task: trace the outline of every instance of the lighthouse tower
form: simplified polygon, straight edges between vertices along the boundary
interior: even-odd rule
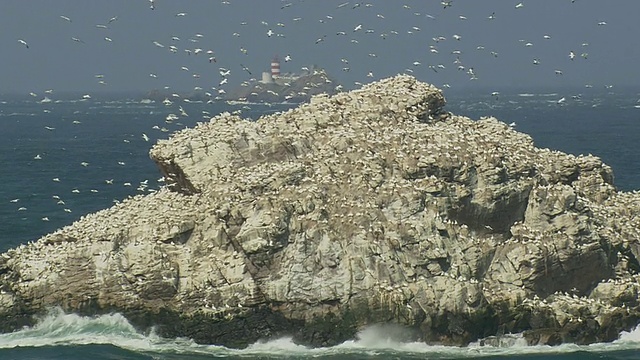
[[[271,74],[274,79],[279,77],[280,75],[280,62],[277,56],[275,56],[271,62]]]

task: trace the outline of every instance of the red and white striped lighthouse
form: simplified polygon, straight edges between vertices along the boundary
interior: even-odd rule
[[[272,61],[271,64],[271,73],[272,77],[276,78],[277,77],[280,75],[280,62],[277,56],[275,56]]]

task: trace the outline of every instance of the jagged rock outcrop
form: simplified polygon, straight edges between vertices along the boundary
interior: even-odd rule
[[[150,152],[166,178],[167,187],[153,194],[132,198],[0,256],[0,315],[4,332],[34,321],[32,316],[54,305],[79,313],[121,312],[142,328],[155,325],[162,336],[188,336],[200,342],[240,347],[259,339],[288,334],[303,344],[331,345],[353,337],[365,325],[396,322],[412,330],[414,337],[427,342],[460,345],[486,337],[521,332],[530,344],[586,343],[614,340],[621,330],[629,330],[639,322],[639,193],[616,192],[611,169],[596,157],[571,155],[535,147],[532,139],[492,117],[474,120],[444,112],[444,97],[438,89],[407,76],[398,76],[333,96],[318,96],[298,108],[249,121],[226,113],[159,142]]]

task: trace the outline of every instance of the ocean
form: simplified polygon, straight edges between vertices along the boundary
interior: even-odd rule
[[[175,130],[194,125],[224,111],[241,111],[243,116],[254,119],[263,114],[286,110],[293,105],[207,103],[176,98],[168,105],[133,94],[104,94],[83,98],[81,94],[51,94],[49,98],[0,95],[0,165],[0,251],[26,243],[78,219],[85,214],[105,208],[129,196],[154,191],[162,186],[159,172],[148,156],[149,148],[159,139],[166,138]],[[640,359],[640,329],[624,334],[615,343],[584,346],[568,344],[557,347],[527,347],[517,340],[502,347],[485,347],[475,344],[465,347],[447,347],[394,341],[375,329],[365,329],[356,339],[331,348],[311,349],[297,345],[287,338],[259,342],[243,350],[196,344],[188,339],[163,339],[152,333],[139,333],[119,314],[85,317],[53,310],[35,326],[0,336],[0,359],[207,359],[211,358],[250,359],[302,358],[335,359],[457,359],[461,358],[512,359]],[[623,191],[640,190],[640,89],[585,89],[555,90],[503,90],[498,93],[445,91],[448,111],[473,118],[494,116],[533,138],[536,145],[574,154],[595,154],[614,169],[616,187]],[[177,119],[167,120],[173,113]]]

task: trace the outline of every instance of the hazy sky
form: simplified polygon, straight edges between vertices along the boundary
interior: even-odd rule
[[[290,54],[291,61],[281,64],[282,71],[298,72],[302,66],[316,64],[325,68],[331,76],[347,88],[353,88],[356,82],[366,82],[410,71],[419,79],[440,86],[447,83],[453,88],[473,87],[502,88],[506,86],[531,87],[593,86],[597,87],[638,85],[640,57],[640,20],[640,0],[525,0],[517,0],[453,0],[446,9],[439,0],[373,0],[369,1],[321,0],[155,0],[155,11],[148,0],[1,0],[0,7],[2,55],[0,59],[0,93],[41,93],[49,88],[55,91],[109,91],[161,89],[166,86],[177,91],[187,91],[199,87],[211,91],[226,87],[233,88],[241,82],[268,70],[270,61],[277,53],[281,59]],[[220,85],[220,67],[230,70],[227,84]],[[208,50],[213,51],[217,62],[209,62]],[[169,51],[172,44],[177,48],[176,54]],[[252,76],[243,70],[243,64],[251,71]],[[198,47],[203,53],[193,54]],[[19,41],[27,41],[28,48]]]

